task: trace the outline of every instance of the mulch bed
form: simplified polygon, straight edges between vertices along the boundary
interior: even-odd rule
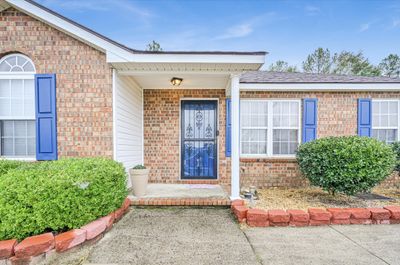
[[[357,208],[380,207],[388,205],[400,205],[400,189],[386,189],[376,188],[371,193],[391,198],[382,200],[373,198],[369,199],[370,195],[363,198],[356,196],[348,196],[341,194],[331,195],[319,188],[309,187],[311,188],[295,189],[283,189],[279,188],[259,189],[257,190],[258,200],[254,200],[253,204],[247,201],[247,205],[251,208],[266,209],[266,210],[277,209],[297,209],[306,210],[309,208],[317,207],[330,208]]]

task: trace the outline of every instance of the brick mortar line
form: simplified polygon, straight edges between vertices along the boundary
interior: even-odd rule
[[[335,231],[339,234],[341,235],[358,246],[365,250],[369,253],[382,261],[387,264],[390,265],[390,263],[385,260],[365,247],[360,244],[346,235],[340,231],[334,228],[333,226],[329,225],[330,228]]]

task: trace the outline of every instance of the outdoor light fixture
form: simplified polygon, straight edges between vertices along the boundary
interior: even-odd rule
[[[183,80],[182,78],[174,77],[170,80],[172,81],[170,81],[173,86],[179,86]]]

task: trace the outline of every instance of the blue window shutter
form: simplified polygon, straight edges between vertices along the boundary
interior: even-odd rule
[[[228,98],[226,100],[226,140],[225,138],[226,144],[226,157],[231,157],[231,100],[232,99]]]
[[[57,160],[58,156],[57,151],[57,132],[56,125],[57,121],[56,114],[56,74],[37,74],[35,77],[35,92],[36,124],[36,160]]]
[[[369,137],[371,136],[372,116],[371,118],[372,108],[372,104],[371,99],[358,99],[358,135],[361,136],[365,136]]]
[[[303,99],[303,137],[302,142],[305,143],[316,139],[317,137],[317,99],[314,99],[310,98],[308,99]]]

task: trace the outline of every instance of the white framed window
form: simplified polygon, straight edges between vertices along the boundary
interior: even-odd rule
[[[20,54],[10,54],[0,59],[0,156],[10,158],[34,158],[35,154],[35,105],[34,80],[35,68],[33,63],[27,56]]]
[[[396,99],[372,99],[372,137],[389,144],[400,140],[400,100]]]
[[[297,148],[300,143],[300,100],[261,100],[243,99],[240,103],[241,148],[241,156],[246,157],[293,157]]]

